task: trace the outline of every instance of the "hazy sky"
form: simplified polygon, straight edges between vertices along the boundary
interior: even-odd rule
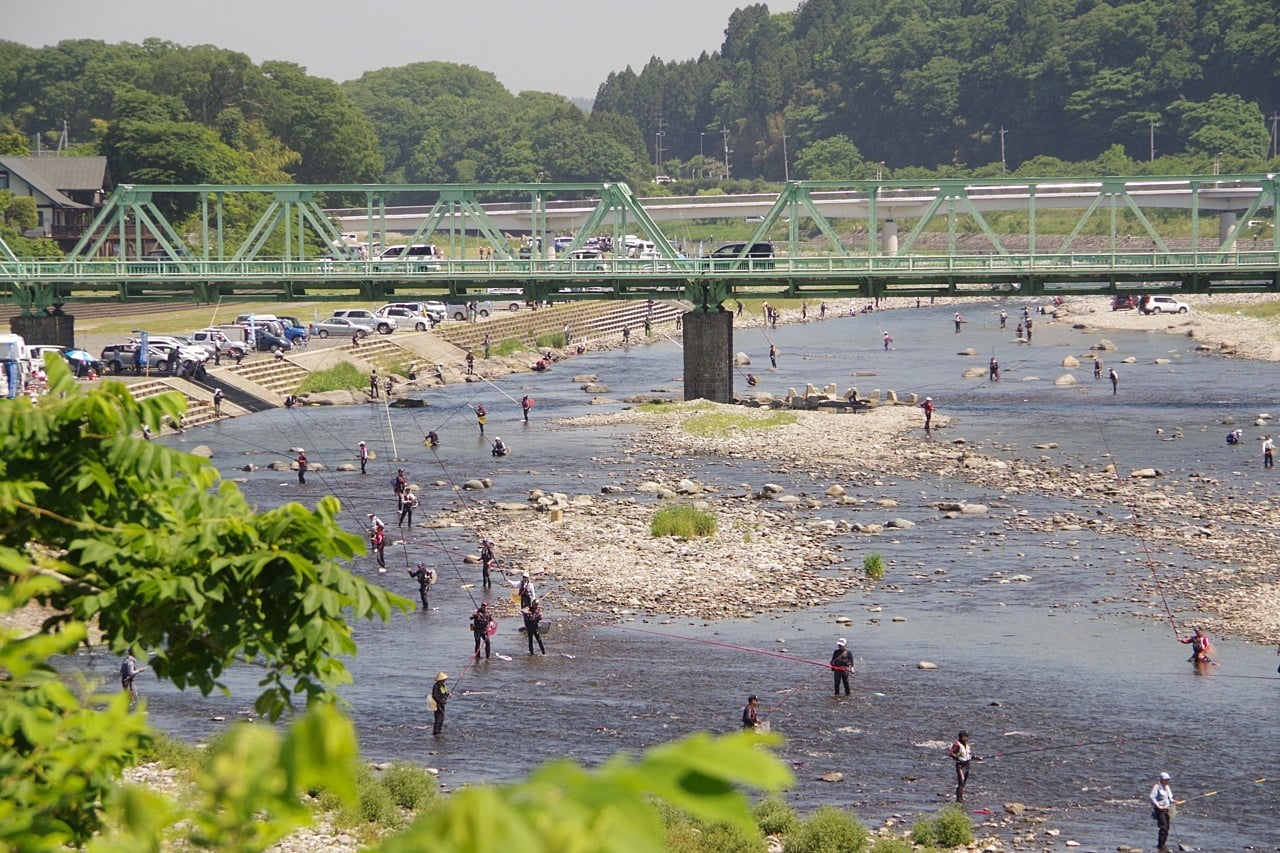
[[[573,97],[592,97],[609,72],[631,67],[638,72],[654,54],[667,61],[690,59],[719,49],[730,13],[748,0],[636,0],[629,2],[578,0],[434,0],[366,2],[335,2],[331,0],[216,0],[198,3],[187,0],[61,0],[55,3],[9,2],[0,38],[39,47],[68,39],[140,42],[151,36],[184,44],[209,44],[246,53],[256,62],[271,59],[294,61],[316,75],[342,81],[359,77],[364,71],[422,61],[444,61],[471,65],[493,73],[513,93],[528,89],[556,92]],[[795,10],[800,0],[769,0],[771,12]]]

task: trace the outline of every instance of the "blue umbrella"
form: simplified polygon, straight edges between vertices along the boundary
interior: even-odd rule
[[[89,352],[78,349],[72,349],[64,352],[65,357],[69,360],[76,361],[94,361],[95,359]]]

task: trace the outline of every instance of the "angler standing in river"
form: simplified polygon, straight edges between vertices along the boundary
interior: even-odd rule
[[[963,803],[965,787],[969,776],[969,767],[973,760],[982,761],[981,757],[975,757],[972,753],[967,732],[962,730],[958,733],[957,740],[953,742],[948,751],[948,756],[954,761],[957,785],[955,791],[956,803]]]
[[[1170,775],[1166,772],[1162,772],[1157,782],[1150,791],[1149,798],[1153,806],[1152,817],[1157,822],[1158,832],[1157,850],[1161,853],[1167,851],[1167,841],[1170,829],[1174,799],[1170,784]]]
[[[849,676],[854,667],[854,659],[852,653],[847,647],[847,642],[846,638],[840,638],[832,654],[830,665],[834,675],[834,695],[839,696],[842,685],[846,696],[850,696],[850,681]]]
[[[429,612],[428,596],[429,586],[434,582],[435,576],[434,570],[426,566],[424,562],[418,562],[415,570],[408,572],[409,576],[417,580],[419,585],[419,593],[422,606],[423,612]]]
[[[495,564],[496,560],[492,542],[487,538],[481,539],[480,556],[482,567],[482,584],[483,588],[491,588],[491,571]]]

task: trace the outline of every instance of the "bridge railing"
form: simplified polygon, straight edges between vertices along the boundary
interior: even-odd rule
[[[1280,252],[1256,250],[1220,252],[1094,252],[1057,255],[998,255],[816,256],[728,259],[652,259],[606,258],[595,259],[461,260],[435,259],[421,263],[371,260],[126,261],[110,260],[68,261],[0,261],[0,279],[26,283],[113,282],[142,284],[167,281],[244,282],[305,281],[309,282],[474,280],[519,282],[528,279],[562,279],[592,281],[604,278],[688,278],[732,281],[741,278],[826,278],[850,274],[875,276],[917,273],[943,273],[961,276],[1075,273],[1085,270],[1112,271],[1151,270],[1181,274],[1207,270],[1240,269],[1275,270],[1280,268]]]

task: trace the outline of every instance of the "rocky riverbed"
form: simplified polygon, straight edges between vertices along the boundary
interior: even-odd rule
[[[528,568],[540,570],[566,588],[562,606],[570,610],[601,610],[622,616],[637,612],[712,618],[812,607],[865,583],[861,566],[847,563],[839,535],[872,542],[912,527],[876,489],[884,479],[961,479],[1001,498],[998,506],[940,500],[935,508],[942,517],[979,514],[991,519],[992,535],[1027,529],[1063,538],[1070,551],[1074,534],[1085,532],[1124,539],[1111,570],[1123,572],[1147,597],[1156,596],[1155,582],[1208,615],[1207,628],[1260,642],[1280,642],[1280,595],[1271,558],[1280,544],[1270,499],[1261,493],[1251,502],[1233,493],[1228,501],[1222,484],[1205,477],[1168,478],[1157,470],[1071,469],[1039,459],[1010,460],[985,450],[937,417],[932,438],[921,432],[918,412],[902,405],[854,415],[795,412],[796,422],[761,430],[739,428],[711,438],[692,434],[683,426],[710,406],[704,403],[580,417],[564,425],[569,428],[627,424],[638,428],[620,446],[618,459],[593,459],[603,468],[636,455],[664,461],[635,478],[605,486],[601,495],[534,495],[529,504],[480,504],[479,517],[443,519],[489,531]],[[696,482],[690,470],[708,459],[753,459],[808,473],[814,488],[796,494],[766,482],[727,485]],[[656,496],[687,500],[712,512],[720,525],[712,538],[687,542],[649,534]],[[1036,516],[1022,506],[1030,495],[1053,497],[1072,509]],[[818,518],[815,509],[847,508],[844,519]],[[766,413],[725,406],[724,410],[749,419],[767,417]],[[1161,619],[1165,614],[1147,609],[1137,615]],[[529,512],[550,505],[561,513]]]

